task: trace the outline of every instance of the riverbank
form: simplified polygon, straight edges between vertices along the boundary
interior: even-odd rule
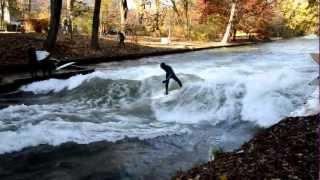
[[[192,179],[203,180],[212,179],[210,180],[219,179],[303,179],[318,179],[318,171],[319,153],[317,143],[318,139],[317,130],[319,127],[319,114],[315,115],[302,117],[291,117],[283,119],[283,120],[259,133],[246,143],[236,150],[231,152],[224,152],[216,153],[216,156],[214,160],[202,165],[196,166],[189,170],[184,172],[180,171],[172,178],[178,180],[187,180]]]
[[[66,62],[74,61],[81,65],[85,65],[106,62],[118,61],[135,59],[152,56],[157,56],[170,54],[187,52],[207,49],[216,48],[239,46],[247,45],[255,43],[255,42],[242,41],[224,44],[217,42],[195,42],[173,41],[169,44],[164,44],[160,43],[160,38],[155,38],[144,40],[148,37],[144,37],[139,40],[130,38],[130,36],[126,42],[126,48],[119,48],[117,44],[118,43],[115,36],[108,36],[100,39],[100,50],[92,50],[89,44],[90,40],[88,37],[80,36],[75,36],[73,40],[62,37],[58,39],[56,48],[51,51],[52,56]],[[13,34],[15,33],[6,34],[2,33],[0,36],[0,70],[1,74],[15,73],[20,72],[25,72],[27,69],[28,59],[27,61],[26,51],[28,47],[32,46],[38,49],[43,49],[43,43],[45,39],[45,36],[40,34]]]

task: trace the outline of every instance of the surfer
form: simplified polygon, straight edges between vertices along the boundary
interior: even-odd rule
[[[38,51],[33,47],[31,47],[27,50],[29,62],[29,67],[30,73],[32,78],[37,77],[37,72],[40,70],[42,70],[43,74],[44,77],[46,74],[47,73],[49,77],[51,76],[52,72],[52,71],[55,67],[55,65],[53,61],[50,61],[50,53],[46,51]]]
[[[164,64],[166,63],[161,63],[160,66],[166,73],[166,80],[162,81],[162,83],[165,83],[166,90],[165,94],[168,95],[168,91],[169,81],[171,78],[173,79],[179,84],[180,88],[182,87],[182,83],[181,82],[176,75],[171,67],[171,66]]]

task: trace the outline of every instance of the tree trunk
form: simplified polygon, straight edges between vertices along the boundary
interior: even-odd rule
[[[67,0],[67,18],[71,18],[72,17],[72,13],[75,0]]]
[[[10,2],[7,0],[5,0],[5,4],[4,5],[5,9],[4,14],[4,22],[6,22],[11,23],[11,19],[10,8]]]
[[[72,14],[74,2],[76,0],[67,0],[67,16],[69,28],[68,28],[70,32],[69,32],[71,40],[73,39],[73,19]]]
[[[32,0],[28,0],[28,13],[29,19],[31,16],[32,2]]]
[[[0,30],[3,30],[4,28],[4,10],[5,6],[4,8],[5,4],[5,0],[0,0],[1,15],[0,24]]]
[[[62,4],[62,0],[51,0],[50,9],[51,13],[50,17],[50,21],[49,30],[47,38],[45,42],[45,47],[49,49],[51,49],[55,47],[58,31],[59,31],[60,19]]]
[[[233,24],[233,20],[235,15],[236,4],[237,3],[233,2],[231,8],[230,16],[226,30],[223,38],[221,42],[223,43],[227,43],[230,37],[230,32]]]
[[[119,0],[120,12],[120,28],[121,32],[125,33],[124,32],[125,30],[125,26],[127,15],[128,10],[127,1],[125,0]]]
[[[156,6],[156,30],[159,31],[160,30],[159,25],[160,11],[160,0],[155,0]]]
[[[144,14],[146,6],[146,4],[145,0],[141,0],[139,10],[139,24],[143,24],[144,22]]]
[[[189,34],[190,30],[189,17],[189,0],[184,0],[183,3],[184,8],[185,24],[185,38],[189,40],[190,36],[190,32]]]
[[[183,22],[183,20],[181,20],[181,17],[179,12],[177,8],[175,0],[171,0],[172,6],[173,9],[177,16],[179,24],[182,24]]]
[[[94,49],[99,49],[99,30],[100,18],[100,14],[101,0],[95,0],[94,12],[93,17],[92,30],[91,43],[91,47]]]
[[[69,18],[71,13],[70,10],[70,6],[71,0],[66,0],[66,12],[67,10],[66,14],[67,18]]]

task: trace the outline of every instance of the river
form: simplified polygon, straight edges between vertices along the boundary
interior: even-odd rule
[[[90,74],[74,76],[65,80],[52,79],[33,83],[24,86],[14,95],[1,97],[2,101],[14,99],[18,104],[0,110],[0,154],[18,151],[24,148],[45,144],[56,146],[66,142],[75,142],[79,144],[87,144],[100,141],[114,142],[113,148],[104,153],[114,154],[111,158],[105,156],[104,162],[111,161],[104,169],[114,169],[119,173],[119,179],[159,179],[168,178],[178,170],[189,168],[196,164],[203,163],[211,158],[210,151],[218,146],[227,151],[238,148],[241,144],[251,138],[260,128],[269,127],[285,117],[291,115],[305,107],[307,102],[317,102],[316,85],[308,83],[318,76],[318,66],[311,58],[309,53],[318,52],[318,39],[312,36],[298,38],[248,46],[216,49],[180,54],[157,57],[144,58],[134,61],[129,61],[99,64],[95,66],[96,71]],[[169,96],[164,96],[164,86],[161,81],[165,79],[165,73],[158,67],[162,61],[173,67],[177,75],[184,82],[181,90],[174,81],[171,81]]]

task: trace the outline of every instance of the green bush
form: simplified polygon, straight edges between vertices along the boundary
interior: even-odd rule
[[[92,11],[87,11],[89,12],[86,12],[75,18],[74,18],[73,22],[73,26],[76,26],[77,27],[80,34],[91,34],[92,22]]]
[[[194,24],[191,28],[191,39],[197,41],[219,41],[220,39],[221,34],[223,34],[225,28],[225,24],[224,19],[218,16],[214,16],[214,15],[208,17],[207,21],[201,24]]]
[[[211,150],[211,156],[213,156],[213,159],[217,158],[219,156],[224,153],[224,151],[221,147],[217,146],[219,147],[213,147]]]

